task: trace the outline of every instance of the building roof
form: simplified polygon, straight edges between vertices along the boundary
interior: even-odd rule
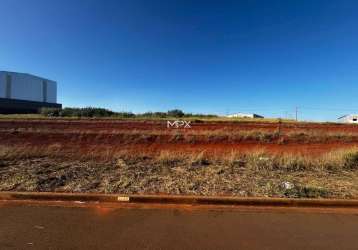
[[[232,115],[253,115],[253,113],[248,113],[236,112],[238,113],[229,114]]]
[[[262,117],[264,117],[255,113],[245,113],[237,112],[239,113],[235,113],[227,115],[227,117],[240,116],[246,116],[250,117],[251,116]]]
[[[350,116],[358,116],[358,114],[348,114],[344,115],[336,119],[340,119]]]
[[[32,74],[19,72],[9,71],[0,70],[0,73],[5,73],[14,74],[25,75],[41,79],[43,80],[55,82],[54,80],[49,79],[35,75]]]

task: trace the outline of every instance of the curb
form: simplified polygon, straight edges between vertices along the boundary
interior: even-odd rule
[[[38,192],[40,193],[28,192],[0,192],[0,201],[47,201],[98,202],[121,203],[136,203],[159,204],[171,204],[194,205],[219,205],[242,206],[253,206],[288,207],[305,207],[328,208],[358,208],[358,200],[326,199],[297,199],[275,198],[247,198],[212,196],[214,197],[201,196],[147,195],[116,195],[112,194],[64,193]]]

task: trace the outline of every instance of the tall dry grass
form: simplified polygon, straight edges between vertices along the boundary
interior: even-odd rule
[[[313,157],[305,155],[299,155],[287,154],[275,155],[269,154],[262,150],[258,150],[250,153],[244,153],[237,151],[231,151],[225,154],[206,154],[205,151],[197,152],[191,152],[186,154],[175,152],[165,151],[161,151],[158,156],[158,157],[153,160],[163,165],[168,164],[179,163],[193,165],[203,165],[218,164],[230,166],[241,166],[254,171],[282,171],[286,172],[309,171],[325,171],[338,172],[344,170],[358,170],[358,147],[349,149],[335,150],[317,157]]]
[[[155,153],[135,152],[122,148],[104,147],[102,148],[94,147],[84,153],[80,153],[74,150],[70,151],[61,144],[53,144],[49,146],[33,146],[29,145],[17,146],[0,146],[0,161],[21,159],[46,157],[81,160],[104,161],[112,161],[118,159],[124,159],[134,161],[149,161],[157,164],[169,166],[179,164],[185,164],[199,166],[218,164],[230,166],[241,166],[256,171],[283,171],[287,172],[302,171],[331,171],[336,172],[344,170],[358,170],[358,148],[354,148],[337,150],[315,157],[299,154],[300,155],[287,154],[273,155],[261,150],[257,150],[250,153],[244,153],[234,150],[224,153],[209,153],[205,151],[194,152],[192,151],[175,151],[163,150]]]
[[[73,130],[69,129],[63,130],[57,129],[31,128],[17,128],[15,129],[1,129],[0,132],[33,134],[34,136],[41,135],[50,135],[57,134],[67,136],[71,136],[71,138],[78,140],[85,138],[96,141],[105,141],[114,140],[118,142],[133,143],[168,142],[194,143],[237,143],[247,141],[251,141],[263,143],[277,143],[284,144],[292,142],[297,143],[317,143],[340,142],[358,142],[358,133],[346,132],[329,132],[322,130],[308,130],[300,129],[293,131],[288,131],[277,129],[273,131],[269,131],[262,129],[241,130],[239,129],[226,128],[211,130],[179,130],[162,128],[150,130],[143,130],[137,129],[129,130],[105,130],[101,131],[91,130]]]

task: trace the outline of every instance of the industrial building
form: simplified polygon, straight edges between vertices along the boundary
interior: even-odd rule
[[[349,115],[345,115],[338,118],[339,121],[343,123],[358,123],[358,114],[347,114]]]
[[[234,113],[236,114],[227,115],[228,118],[265,118],[262,116],[257,114],[251,113]]]
[[[42,107],[55,108],[60,108],[63,106],[57,103],[57,83],[54,81],[29,74],[25,73],[21,73],[4,71],[0,71],[0,113],[4,114],[19,113],[37,113]]]

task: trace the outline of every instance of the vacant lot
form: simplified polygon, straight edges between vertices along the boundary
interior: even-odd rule
[[[293,197],[323,197],[358,198],[358,126],[334,124],[255,122],[202,121],[198,120],[192,121],[192,129],[168,129],[165,121],[105,120],[59,120],[43,119],[39,120],[4,119],[0,121],[0,191],[44,191],[77,192],[132,193],[157,193],[252,196]]]

